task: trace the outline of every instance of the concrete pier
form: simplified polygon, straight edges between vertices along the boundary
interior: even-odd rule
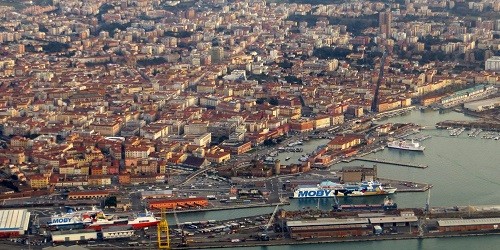
[[[358,158],[360,157],[352,159],[355,160],[369,162],[380,163],[393,165],[409,167],[418,168],[424,169],[428,167],[427,165],[416,164],[404,162],[399,162],[388,160],[382,159],[364,158]]]
[[[500,122],[496,121],[486,121],[482,120],[474,121],[452,121],[448,120],[446,121],[439,122],[436,124],[436,128],[440,129],[444,129],[450,127],[456,128],[457,127],[463,127],[467,129],[476,128],[480,128],[486,131],[500,131]]]

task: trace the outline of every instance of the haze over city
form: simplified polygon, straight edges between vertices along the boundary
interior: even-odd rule
[[[461,236],[478,248],[491,248],[499,244],[500,205],[499,182],[500,102],[500,1],[492,0],[372,0],[177,0],[0,0],[0,249],[184,249],[266,247],[271,249],[354,248],[428,249],[437,248],[466,249]]]

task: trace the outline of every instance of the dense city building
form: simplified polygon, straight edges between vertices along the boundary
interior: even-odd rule
[[[283,204],[285,192],[303,185],[315,186],[302,196],[318,195],[318,178],[333,178],[340,183],[351,185],[346,196],[356,192],[361,196],[371,189],[377,195],[392,194],[379,183],[379,169],[362,166],[341,167],[339,175],[329,169],[333,164],[361,160],[391,164],[390,160],[360,158],[392,144],[392,149],[423,151],[424,147],[413,141],[405,149],[401,140],[421,128],[414,124],[376,124],[380,119],[419,108],[458,110],[488,119],[475,122],[444,121],[438,128],[457,126],[470,129],[472,136],[481,129],[498,130],[500,71],[500,2],[496,0],[315,1],[219,0],[194,1],[134,0],[64,0],[0,1],[0,199],[5,210],[0,210],[0,237],[17,237],[28,232],[31,209],[48,217],[67,208],[93,206],[122,211],[153,209],[157,216],[148,211],[120,220],[124,227],[79,230],[101,220],[94,214],[74,223],[79,226],[70,230],[49,218],[43,227],[57,232],[51,234],[53,242],[93,241],[134,236],[134,230],[158,225],[160,210],[185,211]],[[326,237],[367,237],[404,229],[413,238],[418,230],[416,214],[399,216],[393,211],[383,216],[372,214],[350,218],[293,218],[279,227],[295,239]],[[435,220],[433,233],[498,230],[498,218],[465,219]],[[234,234],[243,224],[208,226],[206,237],[224,232],[224,241],[241,242]],[[268,230],[267,221],[261,219],[246,228]],[[402,181],[391,183],[410,191],[417,187]],[[427,168],[419,164],[406,163],[406,167]],[[179,237],[184,234],[182,225],[177,225]],[[311,140],[321,141],[322,145],[307,144]],[[313,176],[302,180],[292,179],[303,175]],[[191,224],[190,233],[201,233]],[[492,132],[489,136],[495,141],[500,137]],[[418,190],[426,190],[433,185],[427,184]],[[270,237],[256,235],[263,242]],[[356,190],[365,181],[364,190]],[[30,210],[12,208],[28,206]]]

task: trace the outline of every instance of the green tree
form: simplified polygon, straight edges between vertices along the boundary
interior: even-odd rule
[[[284,77],[285,81],[286,81],[291,84],[299,84],[301,85],[303,83],[301,79],[295,76],[291,75]]]
[[[278,63],[278,66],[284,69],[288,69],[292,68],[293,64],[293,63],[287,60],[283,60],[285,61]]]
[[[117,205],[117,200],[116,196],[111,196],[107,198],[106,198],[104,202],[105,207],[116,207]]]
[[[256,100],[256,104],[263,104],[265,102],[266,98],[257,98]]]
[[[352,52],[351,50],[343,48],[321,47],[322,48],[315,48],[312,54],[320,59],[343,59]]]
[[[57,42],[49,42],[49,43],[43,46],[42,46],[44,51],[48,53],[56,53],[61,52],[66,50],[70,47],[68,44]]]
[[[270,97],[269,103],[270,105],[274,105],[275,106],[279,105],[279,102],[277,98],[273,97],[271,99]]]

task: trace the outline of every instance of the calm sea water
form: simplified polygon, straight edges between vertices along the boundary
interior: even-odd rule
[[[233,249],[250,250],[307,250],[311,249],[318,250],[329,250],[333,249],[338,250],[380,250],[378,249],[392,250],[473,250],[481,249],[488,250],[499,249],[500,236],[481,236],[479,237],[442,238],[438,239],[412,240],[398,240],[388,241],[366,242],[329,243],[325,244],[299,245],[284,246],[262,247],[231,248]]]
[[[418,169],[382,164],[378,164],[378,177],[433,184],[430,202],[432,206],[477,205],[500,204],[500,140],[481,139],[481,135],[475,138],[467,137],[467,131],[457,138],[449,136],[448,131],[434,129],[435,123],[445,120],[470,120],[475,119],[459,113],[453,112],[446,113],[414,111],[406,115],[395,117],[377,122],[382,123],[390,122],[395,123],[412,122],[430,128],[421,133],[433,136],[421,143],[426,147],[424,154],[387,149],[368,156],[396,161],[409,162],[428,165],[428,169]],[[500,236],[489,236],[487,237],[475,237],[444,239],[411,240],[308,245],[266,247],[266,249],[280,250],[293,249],[424,249],[497,249],[500,244]],[[210,220],[226,219],[272,212],[273,208],[254,208],[248,209],[181,214],[179,219],[183,221]],[[427,197],[427,193],[398,193],[393,196],[399,207],[423,207]],[[309,199],[307,200],[291,200],[291,204],[283,209],[292,210],[317,206],[319,200]],[[381,203],[384,197],[356,198],[340,199],[340,203]],[[304,153],[295,153],[299,156],[314,149],[326,141],[307,141]],[[356,162],[334,165],[332,171],[340,169],[344,166],[367,165],[371,163]],[[320,209],[330,209],[333,201],[326,199],[319,199]],[[265,249],[260,247],[244,249]]]

